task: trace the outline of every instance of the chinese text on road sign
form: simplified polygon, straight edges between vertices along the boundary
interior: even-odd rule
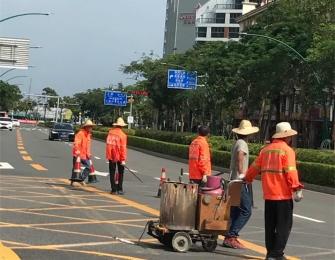
[[[191,72],[183,70],[177,70],[169,69],[168,72],[168,80],[167,84],[168,88],[181,89],[195,89],[197,85],[197,72]]]
[[[119,106],[127,106],[127,93],[125,93],[117,91],[105,91],[104,100],[104,105]]]

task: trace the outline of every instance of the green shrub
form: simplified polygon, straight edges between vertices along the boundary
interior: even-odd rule
[[[335,166],[325,164],[309,162],[298,162],[298,170],[302,181],[313,184],[332,187],[335,187]],[[188,146],[184,145],[158,141],[151,139],[134,136],[129,136],[128,141],[129,145],[140,148],[155,152],[162,153],[170,155],[180,157],[178,158],[188,159]],[[230,152],[224,151],[212,150],[212,164],[215,165],[226,168],[229,168],[230,162]],[[256,156],[252,155],[251,154],[249,162],[251,163],[255,160]]]

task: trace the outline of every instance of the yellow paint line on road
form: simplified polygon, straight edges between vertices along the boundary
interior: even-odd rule
[[[23,160],[28,161],[32,161],[32,160],[31,156],[22,156]]]
[[[19,153],[22,155],[27,155],[28,153],[28,152],[24,150],[20,150]]]
[[[20,259],[18,255],[12,250],[10,248],[6,247],[0,242],[0,259],[9,260],[18,260]]]
[[[80,187],[80,189],[96,193],[104,197],[110,198],[120,203],[128,205],[132,207],[140,210],[153,215],[155,216],[159,216],[159,211],[148,206],[122,197],[110,194],[93,187],[86,186],[84,187]],[[62,179],[60,179],[64,182],[68,183],[68,180]]]
[[[44,167],[40,164],[35,164],[37,163],[33,164],[30,164],[33,168],[39,171],[47,171],[48,169]]]
[[[24,146],[17,146],[18,150],[25,150]]]
[[[131,207],[127,205],[112,205],[110,206],[70,206],[58,207],[40,208],[0,208],[0,211],[10,211],[14,212],[19,210],[30,211],[40,211],[59,210],[69,210],[78,209],[97,210],[101,210],[108,211],[109,208],[116,208]],[[0,223],[1,225],[1,221]]]
[[[110,241],[96,242],[77,243],[69,244],[60,244],[40,245],[35,245],[29,246],[29,249],[48,249],[52,250],[53,249],[69,248],[80,247],[95,246],[108,245],[115,244],[119,244],[123,243],[115,239]],[[149,243],[157,242],[157,239],[143,239],[142,242]],[[133,242],[137,242],[137,238],[136,240],[134,239],[122,238]],[[15,249],[23,249],[28,247],[12,247]]]

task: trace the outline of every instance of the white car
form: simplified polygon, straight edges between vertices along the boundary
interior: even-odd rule
[[[18,119],[12,119],[12,123],[13,127],[20,127],[20,121],[19,123]]]
[[[7,129],[11,131],[12,131],[13,127],[12,121],[11,118],[7,117],[0,117],[0,129]]]

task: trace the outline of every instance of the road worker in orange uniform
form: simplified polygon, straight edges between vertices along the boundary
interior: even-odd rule
[[[124,121],[120,116],[114,124],[113,123],[113,128],[109,132],[106,141],[106,158],[109,162],[109,166],[111,189],[111,194],[116,194],[122,195],[124,194],[123,189],[123,180],[124,170],[126,162],[127,156],[127,135],[122,131],[122,127],[127,126]],[[117,166],[118,173],[117,178],[118,176],[118,183],[115,182],[115,176],[116,168]]]
[[[265,239],[267,251],[266,259],[271,260],[286,259],[284,256],[284,250],[291,231],[293,220],[293,202],[292,198],[294,194],[294,199],[297,203],[303,198],[302,191],[303,186],[299,181],[294,150],[289,146],[292,141],[292,137],[298,133],[295,130],[291,129],[291,125],[287,122],[281,122],[276,125],[276,132],[272,137],[272,143],[263,148],[259,155],[249,168],[244,178],[247,182],[251,182],[255,178],[257,174],[261,174],[261,178],[263,191],[263,195],[265,202]]]
[[[91,150],[91,135],[93,126],[95,126],[91,120],[86,120],[84,124],[77,134],[76,133],[73,145],[73,167],[71,180],[77,179],[76,172],[75,174],[74,168],[75,162],[76,164],[77,157],[80,157],[81,164],[85,167],[82,172],[79,178],[83,183],[89,174],[90,170]],[[92,182],[90,183],[96,182],[96,178],[94,175],[95,178],[89,178],[89,182]],[[71,186],[73,183],[73,181],[71,181]]]
[[[208,145],[207,137],[209,133],[209,127],[205,126],[200,126],[198,129],[198,137],[193,140],[189,147],[189,178],[191,182],[198,184],[207,183],[207,176],[211,176],[211,164],[209,144]]]

